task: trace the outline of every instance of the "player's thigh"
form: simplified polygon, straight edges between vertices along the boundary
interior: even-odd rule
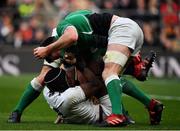
[[[111,26],[109,30],[108,43],[108,45],[113,44],[123,45],[131,49],[131,51],[133,55],[138,52],[141,48],[143,44],[143,33],[141,29],[138,24],[134,21],[128,18],[119,17]],[[126,49],[124,49],[120,50],[125,53],[126,53]]]
[[[131,49],[127,46],[123,44],[119,43],[115,44],[115,43],[110,44],[112,43],[108,44],[107,51],[105,52],[110,51],[115,51],[120,52],[128,57],[131,55]]]

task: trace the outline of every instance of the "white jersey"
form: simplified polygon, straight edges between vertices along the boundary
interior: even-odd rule
[[[56,92],[52,94],[53,93],[50,93],[48,88],[46,86],[44,89],[43,94],[45,98],[50,106],[50,107],[55,109],[60,113],[62,114],[64,119],[66,123],[74,123],[93,124],[99,121],[100,117],[100,113],[102,113],[103,118],[111,114],[111,104],[108,95],[106,95],[101,98],[100,99],[100,104],[97,105],[93,104],[93,102],[89,100],[86,100],[85,95],[83,91],[80,86],[75,86],[77,87],[70,88],[65,91],[62,93]],[[102,112],[100,112],[100,106],[102,107]]]

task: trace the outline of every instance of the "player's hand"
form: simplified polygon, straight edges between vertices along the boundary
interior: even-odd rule
[[[43,59],[47,56],[48,56],[49,53],[47,47],[38,47],[34,49],[34,54],[35,58],[42,59]]]

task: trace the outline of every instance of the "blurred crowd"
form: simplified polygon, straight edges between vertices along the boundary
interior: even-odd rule
[[[68,13],[80,9],[89,9],[95,12],[110,12],[124,17],[128,17],[138,22],[142,28],[144,32],[145,38],[144,46],[157,46],[161,47],[166,50],[175,52],[180,51],[180,0],[0,0],[0,45],[11,45],[16,48],[20,48],[26,45],[35,45],[39,44],[42,40],[50,34],[52,30],[57,24],[60,20],[64,18]]]

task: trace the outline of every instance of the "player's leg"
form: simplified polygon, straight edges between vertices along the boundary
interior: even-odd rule
[[[101,109],[103,113],[104,114],[100,117],[102,117],[100,123],[97,125],[102,126],[106,126],[106,122],[104,121],[106,121],[106,117],[110,115],[112,112],[112,108],[110,100],[108,95],[105,95],[99,98],[99,103],[101,107]],[[133,124],[136,122],[133,120],[132,119],[129,115],[123,104],[122,105],[122,111],[126,119],[126,123],[129,124]]]
[[[81,85],[81,87],[85,93],[87,98],[93,95],[97,97],[95,98],[99,98],[100,102],[101,105],[107,108],[102,112],[104,112],[109,111],[110,113],[108,114],[106,114],[106,116],[110,115],[111,112],[112,112],[111,107],[112,107],[108,96],[108,99],[105,99],[107,95],[107,91],[104,84],[101,81],[101,84],[97,85],[98,84],[94,84],[90,82],[91,83],[86,83],[85,86]],[[90,70],[83,73],[89,76],[87,77],[91,77],[95,78],[95,76],[91,75],[91,73],[96,74],[96,79],[100,79],[98,80],[102,81],[102,77],[100,77],[100,75],[104,67],[102,64],[102,63],[104,63],[99,60],[91,60],[86,63],[89,68],[89,69]],[[134,122],[129,116],[126,111],[123,105],[122,106],[122,112],[124,115],[126,119],[126,123],[131,124]],[[103,124],[104,123],[100,123],[101,127]],[[108,104],[108,101],[110,103]],[[111,106],[107,106],[109,105],[110,105]]]
[[[121,82],[118,76],[119,73],[123,71],[123,68],[128,60],[128,57],[129,59],[131,53],[128,47],[123,45],[111,44],[107,46],[109,47],[108,48],[104,59],[105,65],[104,70],[102,74],[110,98],[112,106],[112,114],[106,118],[109,125],[115,126],[120,125],[124,125],[125,119],[122,112],[121,95],[122,97],[122,87]]]
[[[151,99],[150,97],[143,92],[134,84],[128,80],[122,77],[121,76],[121,80],[123,84],[123,93],[127,94],[127,95],[131,96],[139,101],[145,105],[146,107],[149,106]]]
[[[60,59],[56,59],[58,60],[53,61],[55,62],[49,63],[45,60],[44,59],[44,64],[39,75],[33,79],[31,81],[27,86],[24,91],[16,106],[10,115],[8,119],[8,122],[11,123],[19,123],[21,118],[21,116],[23,112],[26,108],[28,106],[38,97],[41,92],[41,91],[44,87],[44,78],[46,74],[51,68],[55,67],[59,67],[60,63]]]
[[[95,91],[98,93],[94,94],[97,97],[95,98],[99,98],[99,102],[102,107],[102,109],[105,114],[105,116],[106,116],[110,115],[112,111],[111,104],[109,97],[107,94],[107,91],[105,86],[103,83],[103,87],[100,88],[99,91]],[[104,65],[102,59],[91,59],[93,60],[89,61],[86,63],[90,70],[95,74],[96,74],[96,76],[99,80],[103,81],[102,77],[101,75],[104,68]],[[126,123],[129,124],[131,124],[135,122],[130,118],[128,113],[125,109],[122,103],[122,111],[124,115],[126,118]],[[99,124],[102,126],[103,124],[103,122]],[[91,89],[93,88],[92,86]]]
[[[129,62],[126,68],[126,70],[122,73],[125,74],[134,76],[137,80],[142,81],[148,80],[147,79],[149,71],[152,66],[153,62],[155,61],[156,53],[154,51],[150,51],[147,56],[143,59],[142,60],[141,54],[137,54],[136,56],[133,56],[132,60]]]
[[[147,95],[134,84],[128,80],[121,77],[121,80],[123,84],[123,93],[127,94],[127,95],[131,96],[139,101],[143,104],[144,104],[147,109],[148,109],[150,117],[150,121],[152,125],[156,125],[160,123],[161,119],[161,117],[163,109],[163,104],[160,102],[154,99],[153,99]]]
[[[112,115],[110,115],[107,119],[107,124],[108,122],[110,126],[114,126],[120,125],[123,123],[124,119],[122,113],[121,99],[122,91],[122,84],[118,76],[119,72],[121,74],[125,67],[124,67],[129,59],[130,56],[133,56],[139,52],[142,46],[143,42],[143,33],[139,26],[133,21],[127,18],[123,18],[119,17],[111,26],[109,30],[109,39],[108,48],[104,58],[105,66],[103,73],[103,78],[105,82],[112,105]],[[116,101],[120,101],[120,103],[118,102]]]
[[[51,68],[48,66],[43,66],[41,71],[39,75],[31,80],[31,81],[27,86],[24,91],[21,97],[13,110],[13,111],[10,116],[8,120],[8,122],[12,123],[16,123],[20,122],[21,115],[28,105],[30,105],[32,101],[34,101],[40,94],[43,88],[44,81],[44,77],[48,70],[49,71]]]
[[[44,66],[43,66],[41,71],[39,75],[35,78],[31,80],[31,81],[27,86],[15,108],[12,113],[11,113],[9,117],[8,122],[12,123],[16,123],[20,122],[21,116],[21,115],[27,106],[38,97],[41,92],[41,91],[44,87],[44,77],[46,74],[51,68],[52,67],[59,67],[60,63],[60,59],[58,59],[51,63],[48,63],[45,59],[44,62]],[[56,39],[53,37],[48,37],[48,38],[41,42],[40,46],[44,46],[44,45],[52,43]],[[56,29],[53,29],[52,34],[52,36],[56,36],[57,34]]]

